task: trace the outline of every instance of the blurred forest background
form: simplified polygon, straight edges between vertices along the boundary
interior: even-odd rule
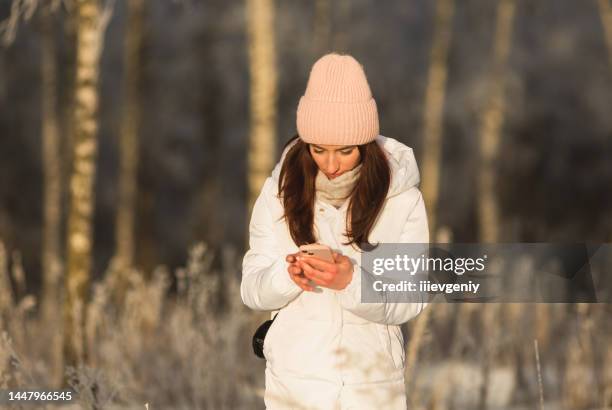
[[[350,53],[363,64],[380,114],[381,134],[398,139],[415,149],[433,238],[441,242],[612,242],[612,2],[608,0],[387,0],[281,0],[0,0],[0,330],[0,388],[71,385],[79,391],[83,407],[130,406],[160,408],[262,408],[263,364],[249,352],[251,331],[268,315],[246,311],[239,297],[240,266],[246,243],[249,209],[286,141],[296,133],[295,112],[313,63],[326,52]],[[434,306],[406,327],[408,399],[413,408],[458,409],[547,408],[588,409],[612,407],[612,334],[609,305],[439,305]]]

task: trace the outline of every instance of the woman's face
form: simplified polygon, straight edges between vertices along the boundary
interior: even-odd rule
[[[353,169],[360,163],[360,152],[357,146],[323,145],[313,144],[309,144],[309,148],[311,155],[318,167],[329,179],[333,179],[344,173]]]

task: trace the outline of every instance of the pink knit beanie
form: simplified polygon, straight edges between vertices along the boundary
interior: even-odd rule
[[[361,145],[372,141],[379,135],[379,122],[376,103],[373,97],[363,68],[357,60],[349,55],[342,55],[335,53],[330,53],[320,58],[312,67],[305,93],[300,99],[297,110],[297,126],[298,134],[304,142],[325,145]]]

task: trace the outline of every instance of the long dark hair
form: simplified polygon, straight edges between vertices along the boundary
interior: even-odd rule
[[[288,225],[291,236],[298,246],[315,242],[314,226],[314,206],[316,190],[315,185],[318,168],[309,150],[309,145],[300,139],[299,135],[295,135],[285,144],[285,148],[297,139],[295,143],[287,153],[281,167],[278,185],[278,191],[284,207],[284,217]],[[348,242],[343,245],[356,245],[361,249],[365,251],[373,249],[375,245],[370,244],[368,238],[383,207],[390,184],[391,176],[390,168],[385,154],[376,141],[357,146],[360,152],[362,166],[358,179],[350,195],[346,222]]]

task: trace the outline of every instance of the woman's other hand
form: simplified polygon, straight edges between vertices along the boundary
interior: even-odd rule
[[[287,270],[291,279],[302,289],[306,291],[312,291],[314,288],[309,284],[309,280],[304,274],[297,260],[297,256],[299,253],[287,255],[286,260],[289,264]]]
[[[344,289],[351,282],[353,274],[353,264],[349,258],[333,251],[334,264],[314,257],[300,255],[297,258],[297,264],[300,268],[307,279],[309,279],[317,285],[331,289],[338,290]]]

